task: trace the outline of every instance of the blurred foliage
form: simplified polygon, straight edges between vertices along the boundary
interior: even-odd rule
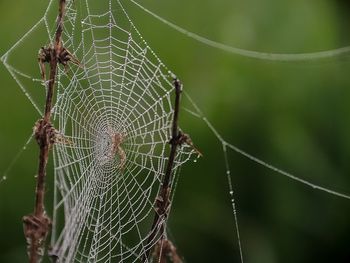
[[[130,4],[127,0],[123,0],[132,18],[150,45],[165,63],[180,77],[187,91],[195,100],[225,139],[252,154],[312,182],[341,192],[350,193],[350,124],[349,120],[350,110],[350,59],[348,55],[333,59],[299,63],[282,63],[254,60],[228,54],[200,44],[174,31]],[[256,164],[230,151],[229,157],[235,194],[245,262],[350,262],[350,202],[301,185]],[[192,31],[224,43],[243,48],[268,52],[307,52],[331,49],[349,45],[350,6],[347,1],[318,0],[314,1],[245,0],[188,1],[182,0],[143,0],[142,4],[156,13]],[[180,178],[170,221],[170,234],[186,262],[239,262],[238,247],[221,145],[205,125],[183,111],[181,121],[183,129],[189,133],[205,156],[196,163],[187,164]],[[22,230],[21,217],[33,210],[35,182],[34,176],[37,168],[37,146],[32,142],[11,170],[7,181],[0,183],[0,262],[26,262],[25,245]],[[0,172],[4,171],[30,134],[34,123],[39,116],[4,67],[0,65],[1,88],[0,105]],[[47,1],[1,1],[0,51],[3,55],[43,14]],[[52,168],[48,173],[47,207],[52,203]],[[22,51],[37,52],[39,46]]]

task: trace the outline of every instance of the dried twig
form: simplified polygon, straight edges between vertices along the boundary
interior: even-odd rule
[[[142,262],[147,262],[150,256],[150,252],[153,248],[152,244],[158,232],[162,234],[155,248],[155,250],[159,249],[160,251],[163,249],[164,231],[165,223],[168,216],[169,209],[170,203],[170,198],[172,173],[177,149],[178,146],[186,142],[186,135],[179,131],[178,123],[180,106],[180,99],[182,90],[182,86],[179,80],[175,78],[174,82],[175,90],[175,102],[173,119],[172,128],[172,137],[170,141],[171,148],[165,174],[163,178],[161,188],[159,193],[156,199],[155,208],[155,216],[152,225],[149,237],[145,246],[146,250],[142,258]]]
[[[43,78],[44,76],[45,66],[42,65],[45,63],[49,63],[50,69],[50,73],[47,88],[47,92],[45,108],[45,112],[43,118],[37,122],[34,128],[34,135],[40,149],[39,158],[39,164],[36,189],[35,205],[34,212],[31,214],[23,217],[24,227],[24,232],[28,245],[29,263],[35,263],[40,262],[45,250],[45,241],[51,227],[51,219],[46,215],[44,205],[46,168],[49,156],[49,151],[55,140],[55,131],[51,123],[51,114],[53,97],[58,64],[59,63],[63,64],[62,61],[65,61],[63,56],[65,50],[62,46],[62,42],[63,22],[65,10],[66,0],[59,0],[59,12],[57,20],[57,28],[55,36],[55,41],[52,47],[46,48],[47,49],[42,48],[46,56],[39,58]]]

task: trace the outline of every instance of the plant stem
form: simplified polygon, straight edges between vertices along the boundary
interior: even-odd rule
[[[158,230],[161,234],[159,244],[163,244],[164,234],[164,223],[168,215],[170,203],[170,198],[172,173],[176,154],[177,148],[181,143],[181,139],[182,135],[179,131],[178,123],[182,86],[179,80],[175,78],[174,82],[175,90],[175,102],[173,119],[172,128],[172,137],[170,141],[171,148],[165,174],[163,178],[161,186],[160,191],[156,199],[155,208],[155,216],[152,225],[150,233],[146,245],[146,250],[143,256],[142,262],[147,262],[149,258],[152,247],[152,240],[156,237]]]
[[[58,64],[58,58],[62,49],[62,41],[63,23],[66,1],[67,0],[59,0],[59,12],[57,20],[57,29],[55,35],[55,41],[51,49],[49,65],[50,65],[50,74],[47,87],[47,91],[44,118],[38,121],[35,127],[35,137],[39,145],[40,150],[39,155],[39,164],[36,189],[34,213],[24,217],[24,230],[28,245],[29,263],[35,263],[40,262],[44,249],[46,238],[50,230],[51,225],[51,221],[47,216],[45,212],[44,202],[45,192],[45,187],[46,169],[49,157],[49,152],[53,143],[52,138],[52,133],[51,114],[53,97]]]
[[[57,23],[57,30],[56,30],[54,47],[52,50],[50,64],[50,74],[48,83],[48,87],[46,99],[44,119],[44,123],[51,123],[51,117],[52,103],[54,91],[56,75],[57,73],[58,57],[62,47],[63,17],[64,19],[65,4],[66,0],[59,0],[59,13]],[[48,140],[44,140],[44,145],[40,145],[39,166],[39,171],[38,175],[36,196],[35,215],[43,214],[44,210],[45,178],[47,161],[48,161],[49,152],[50,144],[46,143]]]

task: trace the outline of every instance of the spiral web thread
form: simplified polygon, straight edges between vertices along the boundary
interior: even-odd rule
[[[55,183],[53,218],[53,228],[51,240],[51,254],[62,262],[135,262],[140,260],[150,246],[154,246],[159,239],[161,233],[157,234],[150,244],[147,243],[155,208],[154,202],[159,190],[167,161],[172,120],[174,95],[173,75],[159,59],[145,41],[130,19],[119,0],[107,1],[76,0],[67,2],[63,39],[65,47],[81,62],[80,66],[70,64],[68,69],[60,68],[57,77],[57,98],[53,110],[59,141],[54,146]],[[51,0],[44,15],[1,59],[9,71],[41,117],[44,97],[35,59],[37,49],[45,43],[51,43],[55,32],[55,20],[57,12],[56,0]],[[350,200],[349,196],[315,184],[273,166],[251,155],[225,140],[198,107],[189,95],[184,93],[190,107],[184,109],[190,115],[203,121],[222,146],[237,239],[239,250],[240,263],[244,261],[241,245],[237,212],[227,151],[231,150],[275,172],[308,186]],[[194,153],[191,147],[183,145],[179,149],[175,160],[173,185],[182,164],[191,159]],[[19,61],[33,61],[32,65],[25,68]],[[166,21],[138,4],[147,13]]]

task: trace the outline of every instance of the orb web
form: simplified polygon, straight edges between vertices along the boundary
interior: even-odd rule
[[[126,14],[120,2],[105,1],[108,7],[99,4],[95,6],[87,1],[78,11],[73,1],[68,4],[65,26],[65,45],[80,61],[82,65],[69,69],[75,73],[71,75],[60,72],[58,79],[59,85],[59,92],[55,109],[58,120],[58,129],[65,137],[64,143],[57,144],[54,149],[56,184],[59,190],[55,205],[55,220],[54,225],[58,228],[53,232],[52,245],[52,253],[59,258],[60,262],[133,262],[140,260],[150,246],[156,244],[160,235],[147,244],[151,224],[155,211],[154,202],[160,188],[167,162],[172,123],[174,94],[173,76],[146,43]],[[176,157],[174,174],[180,165],[191,158],[192,148],[182,145]],[[64,223],[60,230],[58,216],[62,208],[64,212]]]
[[[173,83],[175,75],[168,70],[144,40],[133,24],[119,1],[67,1],[63,38],[64,46],[80,63],[59,69],[57,76],[57,93],[56,102],[53,108],[54,125],[58,132],[59,141],[54,145],[55,187],[53,225],[50,255],[62,262],[136,262],[145,256],[146,252],[157,243],[163,233],[159,233],[149,242],[151,226],[155,211],[155,201],[160,189],[169,155],[172,122],[174,111],[173,105],[175,97]],[[40,114],[40,96],[35,96],[36,91],[24,83],[26,81],[41,82],[30,74],[24,74],[25,70],[12,68],[8,62],[11,49],[3,60],[34,106]],[[30,40],[33,31],[44,29],[51,43],[55,30],[54,23],[56,5],[51,1],[45,15],[15,47]],[[179,147],[175,160],[172,180],[176,179],[178,168],[191,157],[194,150],[185,144]],[[13,48],[13,53],[19,50]]]

